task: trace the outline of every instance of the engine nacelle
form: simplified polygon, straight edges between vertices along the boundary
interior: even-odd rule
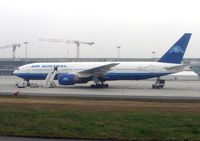
[[[74,85],[77,81],[78,83],[78,77],[72,74],[61,74],[59,75],[58,76],[58,81],[60,85]]]

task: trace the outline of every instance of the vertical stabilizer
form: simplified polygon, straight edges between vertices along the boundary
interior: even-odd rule
[[[171,63],[173,63],[180,64],[182,60],[186,49],[189,42],[190,38],[192,34],[190,33],[186,33],[170,48],[158,61],[158,62]]]

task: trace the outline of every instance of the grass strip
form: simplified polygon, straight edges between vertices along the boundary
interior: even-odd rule
[[[9,104],[6,106],[1,106],[0,111],[0,135],[28,136],[51,137],[77,138],[98,139],[115,139],[126,140],[141,139],[150,140],[155,139],[164,140],[177,139],[181,140],[185,139],[192,140],[200,140],[200,113],[186,113],[182,112],[142,111],[137,110],[137,111],[112,110],[108,110],[82,109],[81,110],[75,109],[65,109],[53,108],[52,106],[49,108],[41,108],[38,103],[37,108],[26,107],[16,106],[9,106]]]

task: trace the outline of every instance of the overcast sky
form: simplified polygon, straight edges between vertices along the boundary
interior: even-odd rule
[[[117,57],[117,46],[121,46],[120,53],[120,58],[149,58],[153,56],[152,51],[156,52],[155,56],[160,57],[170,48],[173,43],[181,37],[184,33],[188,32],[193,34],[184,57],[200,58],[200,1],[198,0],[0,0],[0,46],[16,43],[22,43],[21,47],[16,50],[16,57],[25,58],[25,48],[23,44],[24,41],[28,41],[28,57],[30,58],[71,57],[76,57],[76,48],[74,44],[57,43],[47,42],[39,42],[38,39],[43,38],[49,39],[54,38],[68,40],[77,40],[89,42],[95,42],[94,46],[82,45],[80,47],[80,57],[88,58]],[[0,58],[10,58],[12,55],[12,49],[0,49]]]

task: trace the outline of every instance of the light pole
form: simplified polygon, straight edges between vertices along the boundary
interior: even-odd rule
[[[25,47],[25,58],[27,58],[27,45],[30,43],[26,41],[25,43],[24,41]]]
[[[157,52],[153,51],[152,54],[153,54],[153,58],[155,58],[155,53]]]
[[[122,47],[118,46],[117,47],[117,52],[118,50],[117,58],[120,58],[120,48]]]

